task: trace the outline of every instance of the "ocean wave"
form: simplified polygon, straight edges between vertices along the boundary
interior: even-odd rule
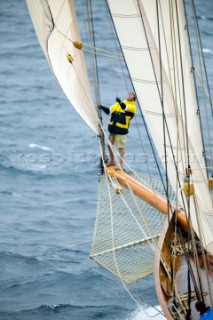
[[[205,16],[197,15],[197,20],[202,20],[213,21],[213,18],[210,16]]]
[[[52,319],[60,320],[64,319],[83,320],[108,319],[112,320],[120,319],[124,319],[125,313],[127,313],[127,309],[116,306],[108,305],[98,306],[99,308],[97,310],[97,305],[86,305],[64,304],[44,304],[35,308],[20,310],[22,311],[14,312],[9,311],[7,312],[0,312],[0,318],[6,320],[30,320],[28,319],[35,320],[54,320]],[[122,313],[124,316],[120,317]]]
[[[27,165],[24,163],[20,163],[18,164],[14,163],[14,164],[10,162],[2,162],[4,163],[0,163],[0,168],[2,168],[4,170],[8,170],[11,174],[15,174],[20,172],[21,173],[26,173],[35,174],[38,172],[45,172],[47,168],[47,166],[41,164]]]
[[[36,144],[32,143],[28,145],[30,146],[28,147],[32,148],[36,148],[40,150],[48,151],[52,151],[54,150],[48,147],[44,146],[43,146]]]
[[[158,306],[154,308],[151,307],[147,308],[143,307],[139,308],[128,316],[129,317],[125,319],[128,320],[150,320],[151,318],[155,318],[157,315],[159,320],[162,319],[162,320],[166,318],[161,314],[160,307]]]
[[[33,264],[37,263],[41,263],[39,262],[41,261],[36,258],[31,256],[23,255],[16,253],[8,251],[0,251],[0,257],[1,259],[5,259],[7,261],[11,260],[12,261],[16,261],[29,262]]]
[[[207,54],[213,55],[213,51],[212,50],[207,48],[203,48],[203,52]]]

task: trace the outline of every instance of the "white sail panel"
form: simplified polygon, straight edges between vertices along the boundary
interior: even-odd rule
[[[213,242],[213,238],[209,225],[212,209],[211,195],[208,189],[205,163],[202,155],[203,147],[195,94],[191,63],[183,5],[182,1],[175,1],[165,0],[161,1],[151,0],[107,0],[114,24],[138,99],[143,114],[159,155],[164,166],[164,148],[166,147],[168,156],[167,163],[170,183],[177,192],[178,201],[183,207],[187,208],[186,200],[182,200],[180,190],[184,183],[185,171],[188,165],[188,155],[193,173],[192,178],[195,189],[195,196],[190,203],[190,210],[194,228],[200,236],[196,216],[199,214],[202,227],[205,231],[204,240],[206,247],[210,248]],[[165,128],[163,126],[163,111],[166,119]],[[180,180],[180,187],[177,180],[177,170]],[[166,143],[164,143],[164,128],[165,130]]]
[[[52,71],[59,83],[62,89],[77,112],[96,134],[98,134],[99,123],[97,114],[95,110],[87,73],[83,54],[82,50],[75,48],[72,41],[80,41],[80,37],[79,33],[74,5],[72,0],[48,0],[26,0],[38,39]],[[72,63],[69,62],[67,58],[67,54],[71,55]]]

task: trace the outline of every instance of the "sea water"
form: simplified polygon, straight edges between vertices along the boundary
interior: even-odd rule
[[[154,307],[157,303],[152,276],[145,279],[141,288],[143,307],[139,308],[129,296],[120,282],[89,259],[90,247],[93,235],[97,203],[99,149],[96,137],[73,110],[54,79],[38,44],[26,5],[24,0],[0,0],[0,157],[0,316],[1,320],[90,320],[94,319],[143,320],[153,317],[158,320],[163,318]],[[199,19],[203,38],[204,51],[211,86],[213,81],[213,69],[210,63],[213,54],[212,35],[213,21],[212,16],[213,2],[198,0]],[[102,97],[106,104],[111,98],[115,98],[113,93],[106,90]],[[127,149],[134,145],[134,136],[132,132]],[[106,88],[108,88],[107,71],[106,69]]]

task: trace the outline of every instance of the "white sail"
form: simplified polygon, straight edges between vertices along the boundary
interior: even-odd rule
[[[190,209],[193,225],[198,235],[202,237],[197,224],[197,217],[200,217],[201,226],[204,231],[204,244],[213,254],[213,235],[211,231],[213,226],[211,197],[208,187],[206,171],[203,156],[203,147],[198,112],[198,108],[195,95],[191,61],[188,43],[184,10],[182,1],[175,1],[165,0],[161,1],[151,0],[107,0],[115,27],[137,96],[139,103],[159,156],[164,164],[164,153],[165,143],[168,156],[167,163],[169,180],[177,194],[179,205],[187,207],[186,200],[181,198],[180,188],[177,182],[177,171],[180,178],[180,183],[183,187],[188,156],[193,173],[192,178],[195,190],[195,196],[190,199]],[[162,97],[166,122],[164,129],[161,96]],[[168,151],[173,149],[175,160],[172,153]],[[164,130],[165,130],[166,144],[164,139]],[[158,2],[160,7],[155,7]]]
[[[88,79],[83,53],[82,51],[74,47],[73,41],[80,41],[80,39],[74,5],[72,0],[26,0],[28,7],[34,26],[39,42],[52,70],[62,89],[75,109],[96,134],[98,134],[98,118],[94,108],[94,105]],[[71,55],[72,64],[68,60],[67,55]]]

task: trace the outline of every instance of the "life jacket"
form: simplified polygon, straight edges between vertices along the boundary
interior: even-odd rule
[[[113,104],[110,108],[111,118],[108,126],[108,130],[110,133],[124,135],[128,133],[129,125],[130,125],[130,121],[133,117],[136,112],[136,107],[133,101],[123,100],[124,104],[126,105],[126,109],[124,111],[121,107],[119,103],[117,103]]]

